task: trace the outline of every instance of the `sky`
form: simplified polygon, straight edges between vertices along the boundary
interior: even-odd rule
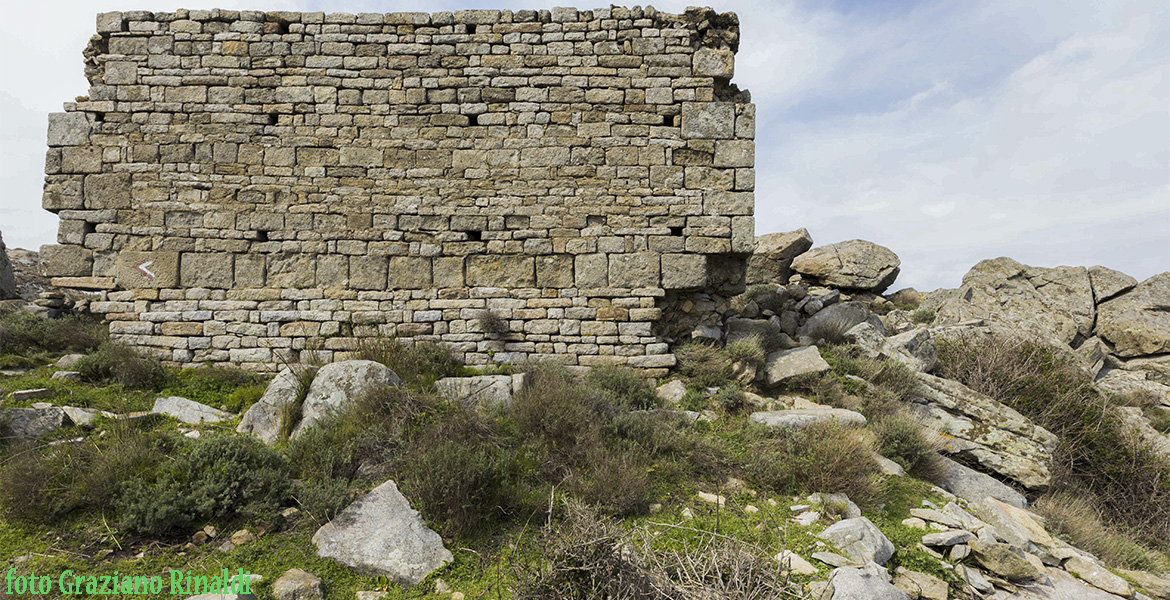
[[[756,234],[807,228],[817,245],[862,238],[891,248],[902,260],[902,274],[891,289],[957,287],[965,273],[980,260],[1004,255],[1033,266],[1104,265],[1142,279],[1170,269],[1170,9],[1164,1],[1101,2],[1097,0],[942,2],[859,0],[721,3],[714,8],[739,14],[742,33],[733,82],[750,91],[757,107],[756,156]],[[11,5],[0,28],[0,230],[9,247],[35,248],[55,241],[56,217],[40,208],[47,113],[87,91],[81,52],[95,28],[94,14],[108,10],[202,8],[344,12],[442,11],[469,8],[532,9],[556,6],[537,2],[243,0],[120,3],[106,0],[47,0]],[[687,3],[656,3],[658,10],[681,13]]]

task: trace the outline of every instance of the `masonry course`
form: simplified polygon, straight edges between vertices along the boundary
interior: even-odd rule
[[[178,363],[227,363],[268,370],[308,349],[328,359],[347,359],[365,337],[386,336],[444,342],[471,364],[547,359],[578,366],[618,363],[655,371],[674,364],[660,331],[679,305],[691,306],[742,288],[744,263],[753,246],[755,106],[731,82],[739,33],[736,15],[698,8],[676,16],[643,7],[588,10],[561,8],[537,11],[475,10],[437,13],[345,14],[232,11],[120,12],[98,14],[97,31],[84,53],[90,93],[49,118],[43,207],[60,215],[58,244],[41,248],[43,270],[58,285],[100,292],[90,309],[106,316],[114,338]]]

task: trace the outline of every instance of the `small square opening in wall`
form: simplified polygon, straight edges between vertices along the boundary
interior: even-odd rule
[[[267,125],[278,125],[278,113],[269,113],[267,116]]]
[[[467,115],[469,120],[469,126],[479,126],[479,114],[471,114]]]
[[[684,228],[681,226],[672,226],[674,227],[669,227],[670,235],[673,236],[682,236]]]
[[[482,241],[482,232],[477,230],[467,230],[463,231],[468,237],[468,241]]]
[[[470,24],[466,26],[467,28],[467,33],[473,35],[477,33],[478,31],[478,25],[474,24]]]
[[[269,241],[269,232],[264,230],[256,230],[254,240],[258,242],[265,242]]]
[[[586,217],[586,225],[589,227],[598,227],[606,225],[607,221],[605,215],[591,215]]]

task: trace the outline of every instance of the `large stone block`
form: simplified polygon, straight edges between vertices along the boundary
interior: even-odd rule
[[[125,289],[142,289],[173,288],[178,286],[180,274],[180,253],[172,251],[122,251],[117,256],[115,273],[118,287]],[[229,274],[231,262],[228,266]]]
[[[93,253],[89,250],[75,245],[46,245],[40,247],[39,262],[41,274],[47,277],[78,277],[91,276],[93,267]]]
[[[576,287],[581,288],[600,288],[608,286],[608,256],[604,254],[582,254],[576,256],[574,262],[574,272]]]
[[[68,113],[49,113],[47,139],[48,145],[52,147],[63,146],[76,146],[89,143],[91,134],[91,126],[85,113],[79,112],[72,112]]]
[[[426,289],[432,287],[433,275],[433,268],[432,259],[428,257],[403,257],[399,256],[389,258],[389,289]]]
[[[728,80],[732,78],[734,73],[734,54],[731,50],[725,49],[701,48],[695,52],[693,60],[693,72],[696,77],[712,77],[718,79]]]
[[[352,256],[349,261],[349,288],[360,290],[387,290],[388,262],[387,257],[381,256]]]
[[[270,287],[284,288],[304,288],[313,287],[315,280],[315,266],[312,255],[288,252],[269,255],[266,263],[267,283]],[[351,278],[353,268],[351,264]]]
[[[101,148],[89,146],[78,146],[76,147],[65,147],[62,151],[62,157],[60,169],[62,173],[100,173],[102,169],[102,152]]]
[[[180,262],[180,284],[184,287],[195,287],[221,289],[231,288],[233,283],[233,255],[225,253],[188,253],[182,254]]]
[[[516,288],[534,287],[535,283],[535,265],[533,257],[520,255],[480,255],[468,257],[467,262],[467,285],[474,286]]]
[[[639,253],[611,254],[609,262],[609,282],[611,287],[637,288],[654,287],[659,287],[661,282],[660,273],[660,257],[658,253],[645,252]]]
[[[568,288],[573,286],[573,257],[569,255],[548,255],[536,257],[536,286],[543,288]]]
[[[669,290],[678,289],[700,288],[708,284],[707,271],[708,265],[707,256],[696,254],[664,254],[661,259],[662,273],[662,287]]]
[[[730,103],[704,102],[706,103],[684,103],[682,111],[682,136],[687,139],[732,139],[735,134],[735,105]]]
[[[84,186],[84,203],[86,208],[92,210],[130,208],[132,204],[131,189],[131,173],[108,173],[106,174],[94,174],[86,176]]]

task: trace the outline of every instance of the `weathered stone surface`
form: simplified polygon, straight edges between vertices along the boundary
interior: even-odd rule
[[[459,403],[465,406],[494,408],[499,407],[506,407],[511,405],[513,388],[512,375],[495,375],[490,376],[454,377],[440,379],[435,384],[435,389],[437,393],[452,402]]]
[[[0,300],[18,298],[15,277],[12,265],[6,251],[6,247],[3,239],[2,232],[0,232]]]
[[[975,538],[968,543],[976,562],[988,570],[1006,579],[1013,581],[1026,581],[1037,580],[1043,577],[1044,573],[1038,569],[1030,562],[1011,548],[1009,544],[993,542],[985,542]]]
[[[922,537],[922,543],[928,546],[951,546],[964,543],[975,537],[972,533],[962,530],[949,530],[947,531],[927,534]]]
[[[1170,352],[1170,272],[1164,272],[1153,276],[1139,284],[1130,291],[1105,302],[1099,306],[1096,327],[1096,333],[1110,342],[1119,356],[1130,357]]]
[[[188,424],[215,423],[231,418],[235,415],[180,397],[165,397],[156,399],[152,408],[152,412],[169,416]]]
[[[1133,587],[1121,577],[1111,572],[1104,567],[1081,556],[1074,556],[1064,561],[1063,568],[1071,574],[1106,592],[1127,598],[1132,596],[1134,592]]]
[[[719,79],[730,79],[734,73],[734,53],[730,50],[724,49],[702,48],[696,51],[693,61],[693,70],[696,77],[713,77]]]
[[[936,365],[938,358],[936,345],[929,330],[923,326],[887,338],[884,347],[885,353],[888,357],[903,363],[914,370],[926,372],[931,370]]]
[[[758,337],[762,341],[777,338],[783,333],[775,320],[763,319],[750,319],[734,317],[726,320],[727,331],[726,338],[727,343]]]
[[[1031,512],[988,497],[971,505],[975,515],[994,528],[998,538],[1003,541],[1038,556],[1046,564],[1055,566],[1061,564],[1056,542]]]
[[[668,405],[674,405],[681,401],[687,390],[686,385],[683,381],[676,379],[657,387],[656,392],[656,396],[661,400]]]
[[[1109,395],[1122,396],[1133,394],[1148,396],[1159,400],[1164,405],[1170,406],[1170,386],[1147,378],[1148,373],[1114,369],[1105,369],[1094,383],[1101,391]]]
[[[885,336],[884,326],[878,316],[870,311],[868,306],[864,302],[852,301],[831,305],[813,314],[797,332],[801,335],[807,335],[815,338],[823,336],[826,330],[842,333],[847,332],[855,326],[861,323],[869,323],[878,332]]]
[[[287,571],[278,578],[272,585],[272,594],[279,600],[325,600],[325,588],[321,579],[310,573],[303,570],[294,568]]]
[[[750,415],[750,421],[774,428],[791,429],[802,429],[810,426],[837,423],[849,427],[865,427],[867,422],[864,416],[859,413],[845,409],[833,408],[823,409],[798,409],[778,411],[755,412]]]
[[[818,534],[819,538],[829,541],[839,548],[850,558],[863,564],[871,562],[883,565],[893,554],[895,550],[894,546],[881,532],[876,526],[865,517],[858,517],[837,522]]]
[[[316,532],[312,539],[321,557],[330,558],[366,575],[384,575],[400,585],[414,586],[439,567],[453,560],[453,555],[445,548],[439,535],[427,528],[420,515],[412,509],[393,481],[387,481],[353,503],[334,519]]]
[[[1146,572],[1125,570],[1119,570],[1118,573],[1134,581],[1143,589],[1145,593],[1154,598],[1161,600],[1170,600],[1170,578],[1166,577],[1160,577]]]
[[[799,555],[792,551],[788,550],[783,550],[775,556],[775,560],[780,564],[782,570],[804,575],[815,575],[819,570]]]
[[[387,387],[397,387],[402,381],[390,368],[377,362],[365,360],[351,360],[332,363],[321,368],[314,378],[305,396],[300,422],[292,433],[293,437],[299,435],[312,426],[340,410],[344,405],[365,395]],[[508,377],[509,388],[512,380]]]
[[[898,566],[893,584],[899,589],[906,593],[910,598],[917,598],[921,600],[948,600],[948,583],[936,577],[927,574],[909,570]]]
[[[1052,450],[1057,440],[1050,432],[1036,425],[1016,411],[959,383],[919,372],[916,376],[920,384],[914,393],[910,408],[924,424],[939,433],[944,444],[944,452],[975,462],[986,469],[1018,482],[1032,490],[1041,491],[1046,489],[1051,479],[1049,468]]]
[[[764,284],[784,285],[793,273],[791,266],[793,259],[811,248],[813,241],[806,228],[794,231],[768,234],[756,237],[754,253],[748,260],[746,279],[747,285]]]
[[[1170,436],[1163,434],[1153,427],[1143,413],[1142,409],[1136,407],[1120,406],[1116,408],[1120,415],[1123,426],[1131,436],[1144,441],[1152,451],[1162,456],[1165,461],[1170,462]]]
[[[871,566],[867,568],[849,567],[841,567],[834,570],[830,575],[827,588],[821,598],[829,600],[910,600],[909,596],[888,581],[886,571],[879,567]]]
[[[67,113],[48,113],[48,125],[47,142],[50,147],[81,145],[90,142],[91,126],[85,113],[77,112]]]
[[[317,371],[317,367],[306,365],[296,365],[283,369],[270,383],[263,396],[246,411],[236,429],[240,433],[251,433],[270,446],[281,440],[281,415],[282,407],[303,400],[308,389],[303,380],[310,379]]]
[[[768,356],[765,368],[765,383],[770,386],[775,386],[791,378],[807,374],[827,372],[831,367],[821,356],[815,345],[776,352]]]
[[[54,245],[46,245],[40,247],[40,264],[41,274],[47,277],[82,277],[92,275],[93,267],[93,254],[90,250],[76,246]]]
[[[807,500],[811,506],[818,509],[822,512],[833,514],[846,519],[861,517],[862,515],[860,508],[844,493],[824,493],[818,492],[808,496]]]
[[[14,408],[0,409],[0,428],[7,431],[6,435],[28,439],[34,439],[71,424],[64,410],[58,407],[49,408]]]
[[[1099,304],[1115,296],[1131,289],[1137,285],[1138,281],[1134,278],[1118,271],[1097,265],[1087,268],[1095,300]]]
[[[1027,500],[1023,495],[994,478],[990,476],[973,470],[944,457],[938,457],[939,469],[932,482],[949,492],[970,502],[975,502],[987,497],[992,497],[1013,506],[1022,508],[1027,506]]]
[[[899,272],[900,262],[896,254],[884,247],[864,240],[849,240],[815,248],[796,257],[790,266],[793,271],[813,278],[828,286],[869,291],[880,293],[892,284]]]
[[[1125,361],[1121,367],[1129,371],[1144,375],[1148,380],[1159,383],[1163,385],[1170,386],[1170,354],[1163,355],[1133,358]]]

